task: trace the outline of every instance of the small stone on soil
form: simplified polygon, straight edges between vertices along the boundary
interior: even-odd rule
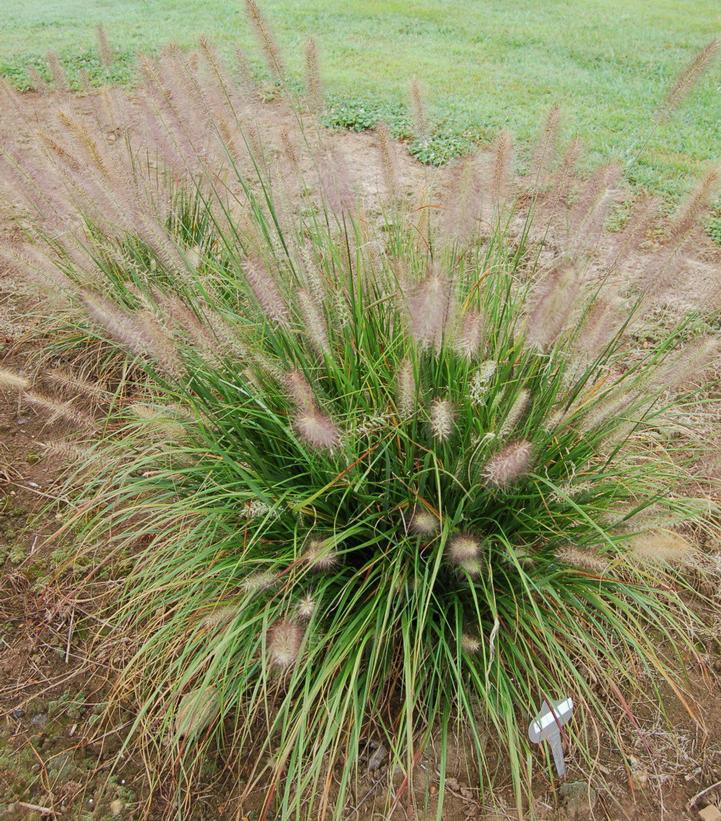
[[[648,772],[639,759],[634,756],[628,756],[628,762],[631,770],[629,778],[631,785],[634,789],[643,789],[648,785],[649,777]]]
[[[698,814],[701,821],[721,821],[721,812],[718,807],[710,803],[709,805],[700,810]]]
[[[597,799],[597,792],[586,782],[580,781],[562,783],[559,791],[564,802],[564,806],[567,814],[570,819],[581,819],[590,816]]]
[[[368,763],[368,770],[373,771],[378,770],[385,762],[387,758],[387,751],[384,745],[381,742],[370,757]]]

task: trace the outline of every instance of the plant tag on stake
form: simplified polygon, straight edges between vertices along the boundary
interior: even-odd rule
[[[528,735],[531,742],[539,744],[543,741],[548,741],[551,747],[558,776],[562,778],[566,775],[566,770],[560,728],[570,720],[573,709],[573,702],[570,697],[550,704],[544,700],[539,713],[529,726]]]

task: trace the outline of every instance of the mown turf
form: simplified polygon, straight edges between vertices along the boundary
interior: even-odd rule
[[[411,77],[422,78],[438,137],[429,146],[416,148],[422,160],[437,162],[465,149],[471,140],[489,140],[499,128],[508,127],[527,145],[544,111],[556,101],[567,111],[567,133],[578,132],[589,151],[589,162],[616,156],[627,162],[629,178],[660,192],[678,195],[705,161],[721,156],[721,66],[717,63],[670,123],[657,127],[652,115],[670,82],[693,53],[721,31],[718,0],[456,0],[424,0],[411,4],[398,0],[263,0],[262,7],[272,23],[294,77],[302,76],[302,44],[310,33],[317,37],[322,55],[324,77],[330,101],[329,122],[352,128],[368,127],[381,115],[401,134],[408,132],[407,91]],[[170,39],[189,47],[205,32],[229,54],[237,44],[249,50],[259,66],[260,59],[241,1],[207,0],[10,0],[0,32],[0,73],[27,87],[26,64],[40,65],[48,48],[56,49],[74,77],[82,66],[99,82],[107,77],[95,54],[94,27],[99,22],[106,27],[121,59],[111,79],[129,81],[135,50],[154,50]]]

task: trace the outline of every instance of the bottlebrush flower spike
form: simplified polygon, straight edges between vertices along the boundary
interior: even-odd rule
[[[30,387],[30,381],[23,376],[15,372],[0,367],[0,389],[3,388],[20,391],[25,390]]]
[[[316,602],[311,594],[306,594],[300,601],[298,605],[298,615],[302,620],[307,621],[311,619],[316,609]]]
[[[334,566],[338,561],[337,550],[325,540],[312,539],[309,544],[303,556],[303,558],[313,570],[327,570]]]
[[[260,571],[247,577],[241,584],[241,589],[247,594],[251,595],[258,592],[272,588],[276,584],[277,578],[271,571]]]
[[[328,416],[316,409],[302,411],[296,416],[294,424],[299,436],[311,447],[321,450],[332,450],[340,444],[340,433],[337,427]]]
[[[398,372],[397,379],[398,403],[398,408],[403,416],[410,416],[416,408],[416,387],[412,362],[406,358],[402,364]]]
[[[480,574],[481,567],[480,560],[480,544],[476,538],[469,535],[463,534],[455,537],[448,543],[447,550],[447,554],[451,562],[470,575],[475,576]]]
[[[579,274],[570,267],[565,265],[554,268],[536,288],[534,295],[534,304],[527,321],[527,340],[529,345],[540,351],[548,350],[567,325],[572,311],[575,307],[581,284]]]
[[[228,605],[214,610],[202,619],[200,625],[206,628],[215,628],[227,626],[232,620],[238,616],[241,611],[237,605]]]
[[[635,535],[628,542],[630,558],[639,562],[662,563],[682,563],[687,562],[697,549],[694,545],[680,534],[672,530],[664,529],[655,529]]]
[[[497,368],[497,363],[493,360],[488,360],[483,362],[472,378],[469,384],[469,393],[472,403],[476,405],[482,405],[485,400],[489,384]]]
[[[502,131],[498,136],[495,143],[495,147],[491,188],[495,208],[500,209],[506,198],[512,175],[513,157],[513,140],[511,134],[507,131]]]
[[[526,474],[530,470],[532,455],[532,448],[531,443],[525,440],[521,440],[508,445],[489,461],[484,471],[484,476],[488,484],[500,488],[505,488]]]
[[[438,518],[432,513],[422,506],[417,506],[413,512],[410,523],[410,530],[419,535],[432,535],[438,531],[439,523]]]
[[[308,291],[301,289],[298,293],[298,300],[301,312],[309,339],[316,351],[322,355],[330,352],[325,320],[319,310],[317,303]]]
[[[210,725],[217,716],[220,709],[220,701],[217,689],[211,685],[193,689],[183,696],[178,707],[174,722],[177,735],[182,738],[195,736]]]
[[[285,376],[285,385],[292,399],[298,408],[309,411],[312,411],[316,406],[314,395],[312,389],[303,374],[300,370],[294,369]]]
[[[558,551],[557,556],[558,559],[570,565],[595,574],[602,575],[608,571],[609,561],[600,557],[590,549],[581,549],[571,546],[566,546]]]
[[[529,403],[529,391],[523,388],[518,394],[506,417],[500,430],[500,434],[501,438],[505,438],[514,430],[526,411]]]
[[[424,348],[433,346],[439,351],[442,341],[444,328],[449,308],[449,286],[447,280],[439,273],[433,272],[415,290],[408,300],[408,309],[411,335],[420,347]]]
[[[454,410],[451,404],[448,400],[437,398],[431,403],[430,414],[432,431],[435,438],[441,441],[447,440],[450,436],[453,430]]]
[[[282,620],[273,625],[268,632],[268,653],[272,664],[279,668],[286,669],[293,665],[299,654],[303,636],[303,629],[297,624],[288,620]]]
[[[247,260],[243,267],[246,279],[257,301],[268,319],[283,327],[287,327],[289,323],[289,312],[286,304],[282,297],[274,280],[264,267],[257,261]]]
[[[455,347],[459,354],[467,359],[472,359],[478,352],[482,338],[483,330],[483,317],[480,311],[472,310],[467,311],[462,321],[460,331],[455,341]]]
[[[305,49],[305,60],[306,98],[309,109],[316,117],[320,114],[323,108],[323,92],[321,80],[317,46],[315,40],[311,38],[307,41]]]

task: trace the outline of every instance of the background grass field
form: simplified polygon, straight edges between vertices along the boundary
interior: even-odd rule
[[[721,8],[717,0],[427,0],[410,4],[402,0],[262,0],[262,8],[269,17],[295,80],[302,77],[303,43],[311,33],[319,43],[329,104],[328,123],[353,128],[369,127],[382,116],[400,137],[409,133],[407,102],[409,82],[415,75],[423,81],[436,134],[430,144],[411,146],[423,161],[438,162],[464,150],[471,141],[488,141],[500,128],[508,127],[527,146],[544,112],[557,101],[566,112],[566,132],[579,134],[587,148],[589,162],[616,157],[626,162],[630,180],[672,196],[686,189],[704,162],[721,156],[721,65],[717,64],[667,125],[657,126],[652,116],[671,80],[700,47],[721,32]],[[95,81],[132,81],[134,53],[154,50],[170,40],[191,47],[204,32],[229,55],[237,45],[247,50],[260,72],[261,62],[241,0],[8,0],[0,33],[0,71],[21,87],[28,87],[27,65],[42,66],[48,49],[56,50],[76,81],[78,68],[86,67]],[[120,59],[111,77],[107,77],[95,54],[95,25],[104,24]]]

